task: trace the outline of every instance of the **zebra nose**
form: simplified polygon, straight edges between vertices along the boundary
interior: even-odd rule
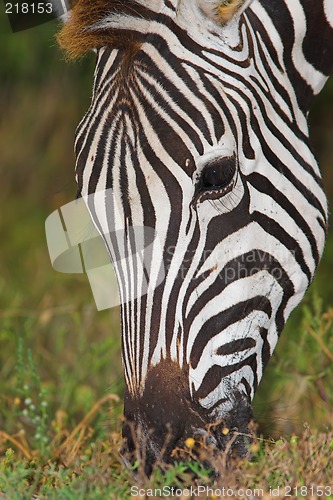
[[[192,429],[204,426],[204,421],[197,413],[193,411],[186,374],[180,368],[178,364],[170,360],[162,360],[159,364],[151,368],[147,376],[143,393],[135,396],[127,393],[125,397],[125,414],[126,422],[123,429],[123,436],[127,442],[128,451],[142,450],[141,457],[147,465],[147,471],[156,460],[170,461],[173,449],[185,438],[191,436]]]
[[[234,388],[229,398],[222,401],[219,409],[203,409],[198,400],[191,398],[187,375],[182,371],[177,363],[170,360],[163,360],[149,370],[146,378],[144,390],[141,394],[133,395],[128,392],[125,397],[125,406],[124,410],[126,421],[123,430],[123,436],[127,442],[124,451],[129,450],[133,462],[138,458],[140,462],[145,464],[145,474],[151,474],[155,462],[173,462],[178,452],[186,451],[186,438],[194,438],[199,445],[195,451],[200,453],[200,449],[211,449],[212,453],[224,452],[228,455],[233,454],[242,457],[248,455],[248,446],[251,441],[251,434],[248,426],[252,416],[250,403],[246,394]]]

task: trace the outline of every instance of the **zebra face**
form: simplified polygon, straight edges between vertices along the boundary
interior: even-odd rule
[[[312,278],[324,245],[326,222],[326,201],[322,190],[319,170],[309,147],[306,110],[301,108],[290,68],[285,66],[281,54],[286,35],[279,33],[262,4],[257,2],[235,21],[221,27],[208,17],[211,2],[206,2],[207,12],[193,7],[187,1],[177,10],[173,2],[165,1],[162,13],[147,19],[127,18],[128,28],[138,33],[138,39],[129,50],[105,48],[99,49],[92,103],[77,132],[77,181],[82,195],[97,193],[89,207],[95,224],[104,238],[117,274],[121,299],[123,361],[126,383],[124,435],[130,449],[134,449],[133,428],[150,464],[163,451],[165,458],[188,437],[209,435],[210,442],[224,449],[231,433],[226,438],[220,428],[225,427],[234,431],[233,443],[241,455],[245,453],[244,439],[251,416],[251,400],[289,314],[301,299]],[[118,14],[104,23],[113,29],[122,21]],[[144,248],[140,258],[145,267],[138,267],[138,249]],[[186,28],[186,13],[191,22]]]

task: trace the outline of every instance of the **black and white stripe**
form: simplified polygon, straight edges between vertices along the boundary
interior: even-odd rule
[[[214,10],[203,12],[200,0],[148,0],[137,2],[152,10],[148,19],[114,13],[91,29],[117,29],[136,34],[141,45],[130,61],[123,50],[106,47],[99,50],[91,105],[76,132],[77,180],[82,197],[96,193],[89,207],[96,225],[104,237],[115,264],[122,299],[123,359],[127,390],[128,415],[141,424],[148,409],[140,406],[147,394],[154,399],[157,390],[152,376],[166,363],[180,368],[185,389],[179,396],[198,414],[206,411],[207,422],[222,419],[241,429],[240,416],[232,417],[238,399],[251,400],[288,316],[301,299],[313,276],[324,246],[327,211],[319,170],[309,145],[307,115],[313,99],[323,86],[333,65],[333,6],[331,0],[255,0],[246,3],[244,12],[223,26],[209,16]],[[130,228],[151,227],[156,237],[155,243],[141,255],[146,265],[145,271],[138,263],[138,236]],[[167,406],[176,403],[165,387],[170,381],[162,379],[160,389],[168,394],[162,418],[173,425],[175,417]],[[149,422],[157,428],[157,417],[151,416]],[[121,229],[122,238],[112,236]],[[126,261],[119,262],[120,256],[129,256]],[[148,288],[142,293],[148,275]],[[217,6],[219,1],[205,3]]]

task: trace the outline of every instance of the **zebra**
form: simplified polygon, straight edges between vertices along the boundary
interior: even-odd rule
[[[125,383],[123,435],[128,451],[139,449],[149,471],[157,457],[172,461],[172,452],[190,437],[203,439],[220,451],[230,445],[240,457],[247,454],[252,399],[289,315],[302,298],[313,277],[323,251],[327,226],[327,203],[318,166],[310,146],[307,118],[312,102],[323,87],[333,68],[333,6],[330,0],[102,0],[94,2],[79,0],[70,12],[57,40],[72,58],[94,49],[97,58],[91,104],[76,131],[76,179],[80,196],[86,198],[91,217],[104,240],[115,268],[121,297],[122,353]],[[136,293],[143,284],[143,273],[136,271],[136,227],[151,228],[159,238],[160,250],[146,254],[148,286],[144,293]],[[161,261],[164,269],[163,279],[157,282]],[[128,265],[116,263],[125,252]],[[113,237],[121,229],[122,238]]]

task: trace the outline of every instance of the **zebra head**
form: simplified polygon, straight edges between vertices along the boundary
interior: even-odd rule
[[[299,303],[314,274],[324,246],[327,211],[319,169],[309,146],[307,115],[314,96],[320,91],[333,64],[332,12],[326,0],[228,0],[157,0],[99,1],[93,10],[88,1],[79,0],[59,40],[74,55],[93,46],[98,52],[91,106],[78,128],[76,140],[77,180],[81,196],[91,195],[89,209],[114,261],[122,302],[122,354],[126,382],[124,435],[133,450],[132,426],[149,464],[160,454],[166,459],[175,445],[181,445],[188,436],[205,435],[219,448],[224,448],[232,433],[225,437],[222,426],[234,431],[233,444],[241,456],[246,451],[242,436],[248,432],[252,398],[290,312]],[[139,269],[137,248],[141,247],[153,242],[143,253],[144,269]],[[319,46],[312,46],[315,29]],[[119,258],[126,255],[126,265]]]

